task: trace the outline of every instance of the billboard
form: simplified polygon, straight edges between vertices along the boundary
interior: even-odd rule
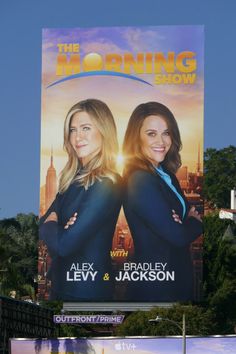
[[[203,168],[203,44],[204,30],[202,26],[162,26],[158,27],[127,27],[52,29],[43,29],[42,59],[41,161],[40,184],[40,233],[38,273],[40,298],[77,302],[164,302],[200,300],[201,273],[202,227],[200,217],[203,212],[202,190]]]
[[[53,353],[62,354],[66,353],[89,354],[116,354],[120,353],[155,354],[163,354],[167,353],[176,354],[181,353],[182,349],[182,337],[139,337],[134,337],[132,338],[110,338],[88,339],[70,338],[46,339],[11,339],[10,344],[11,354],[19,354],[23,353],[28,354],[49,354]],[[198,337],[187,337],[186,344],[187,352],[194,354],[198,354],[203,352],[206,354],[231,354],[235,353],[236,339],[235,335],[230,336]]]

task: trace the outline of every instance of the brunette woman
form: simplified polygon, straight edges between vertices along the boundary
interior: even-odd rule
[[[127,220],[133,237],[135,250],[135,262],[140,265],[141,270],[143,263],[148,263],[150,267],[154,268],[154,274],[160,272],[155,280],[133,281],[129,282],[129,299],[139,301],[185,301],[193,299],[193,267],[190,254],[190,243],[202,234],[202,223],[199,215],[195,208],[191,208],[181,189],[175,174],[181,164],[181,160],[179,152],[181,147],[181,139],[177,123],[171,111],[163,104],[156,102],[149,102],[140,105],[135,109],[130,118],[123,143],[123,153],[126,159],[124,174],[125,191],[124,208]]]

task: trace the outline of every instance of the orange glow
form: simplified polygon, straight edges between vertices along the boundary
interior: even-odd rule
[[[144,53],[138,53],[137,55],[137,59],[135,59],[133,55],[131,53],[128,53],[124,54],[124,73],[130,74],[131,72],[131,67],[133,67],[133,71],[136,73],[140,74],[144,73]]]
[[[175,69],[175,60],[174,62],[175,53],[173,52],[168,52],[167,58],[165,58],[164,54],[160,52],[155,54],[154,68],[154,72],[157,73],[161,73],[163,68],[165,72],[170,73],[174,73]]]
[[[91,71],[102,70],[103,68],[103,61],[102,56],[96,53],[88,53],[83,59],[83,70],[86,71]]]
[[[105,68],[106,70],[111,71],[122,72],[121,66],[122,64],[122,56],[114,53],[115,54],[108,54],[106,55]]]
[[[66,54],[59,54],[57,57],[56,75],[60,76],[63,75],[68,75],[75,74],[80,72],[80,55],[78,54],[72,54],[69,59],[68,59]]]

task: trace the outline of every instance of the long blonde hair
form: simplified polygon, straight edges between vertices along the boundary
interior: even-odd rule
[[[66,117],[64,125],[64,148],[68,155],[68,161],[61,173],[59,184],[59,193],[64,193],[68,188],[72,181],[76,181],[86,189],[87,189],[94,183],[96,179],[99,180],[104,177],[108,177],[115,183],[117,179],[116,168],[116,159],[118,151],[118,144],[116,127],[112,113],[105,103],[96,99],[88,99],[76,103],[69,111]],[[100,152],[85,166],[83,168],[70,142],[70,127],[73,116],[79,112],[87,112],[98,129],[102,137],[102,147]]]

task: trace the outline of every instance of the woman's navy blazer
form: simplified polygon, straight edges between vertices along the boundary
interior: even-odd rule
[[[51,267],[49,273],[52,285],[50,298],[54,300],[75,301],[99,301],[112,299],[112,282],[107,280],[102,279],[107,272],[111,276],[111,264],[110,253],[114,231],[121,205],[121,193],[120,182],[114,183],[108,178],[104,177],[100,181],[96,180],[95,183],[86,190],[76,182],[71,184],[64,194],[57,194],[56,198],[47,212],[40,220],[40,238],[45,241],[50,255],[52,259]],[[80,269],[83,267],[90,271],[98,272],[94,282],[90,276],[85,280],[68,280],[67,273],[72,268],[69,278],[73,278],[73,269]],[[67,229],[63,228],[76,211],[78,214],[76,222]],[[54,211],[58,214],[58,222],[51,221],[44,223],[49,214]]]
[[[134,261],[137,263],[159,263],[168,264],[164,270],[175,271],[175,281],[145,281],[129,282],[129,299],[135,301],[183,301],[193,299],[193,269],[190,252],[190,243],[202,234],[202,223],[193,217],[187,217],[189,209],[189,204],[184,196],[177,179],[175,175],[166,171],[170,176],[174,186],[184,199],[186,204],[186,213],[184,218],[182,224],[175,222],[172,216],[172,209],[181,217],[183,213],[183,207],[177,196],[157,173],[153,173],[142,170],[134,170],[128,177],[125,182],[124,195],[124,210],[133,238],[135,250],[135,257]]]

